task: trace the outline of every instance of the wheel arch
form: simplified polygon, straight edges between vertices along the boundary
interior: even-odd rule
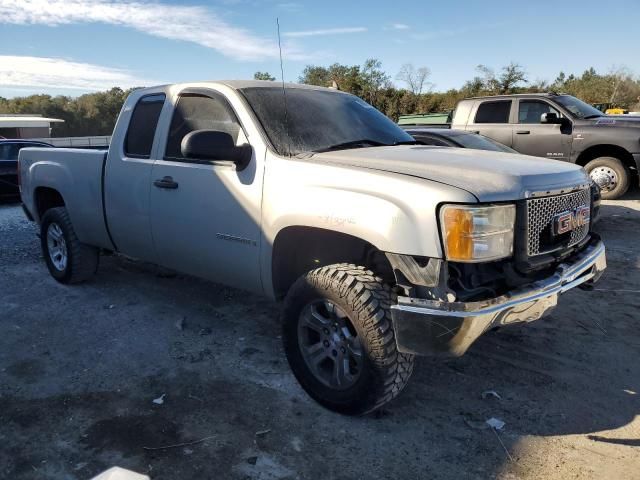
[[[34,189],[34,204],[36,208],[36,215],[39,222],[42,218],[48,209],[59,207],[65,207],[66,205],[63,195],[55,188],[41,186]]]
[[[598,144],[587,148],[577,157],[576,164],[584,167],[592,160],[599,157],[608,156],[613,157],[618,159],[637,176],[637,168],[632,154],[624,148],[613,144]]]
[[[384,252],[368,241],[355,236],[333,230],[316,227],[295,225],[286,227],[279,231],[274,240],[273,244],[271,262],[271,276],[273,292],[276,299],[282,299],[296,279],[308,271],[324,266],[340,263],[351,263],[369,268],[389,283],[395,282],[392,268]]]

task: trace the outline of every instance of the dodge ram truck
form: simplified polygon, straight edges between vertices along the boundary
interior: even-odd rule
[[[487,136],[524,154],[567,161],[584,167],[600,189],[603,199],[621,198],[631,185],[638,185],[640,162],[640,117],[628,116],[606,116],[594,107],[570,95],[551,93],[531,93],[525,94],[472,98],[459,101],[452,115],[451,128],[466,130]]]
[[[116,252],[283,302],[283,346],[294,375],[309,395],[327,408],[346,414],[362,414],[374,410],[397,396],[412,375],[415,355],[460,356],[488,329],[539,319],[553,309],[561,293],[578,286],[588,290],[606,269],[605,246],[591,227],[590,180],[582,168],[567,163],[503,153],[420,145],[384,115],[356,96],[330,89],[292,84],[283,86],[257,81],[223,81],[162,86],[133,91],[121,110],[108,152],[65,149],[23,149],[19,160],[21,191],[26,216],[39,223],[42,250],[50,275],[65,285],[87,280],[97,272],[100,252]]]

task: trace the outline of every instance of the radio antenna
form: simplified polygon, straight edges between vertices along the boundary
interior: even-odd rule
[[[278,39],[279,53],[281,76],[283,98],[285,121],[285,126],[287,134],[288,144],[288,156],[291,156],[291,142],[289,126],[288,113],[286,93],[284,76],[283,63],[280,31],[279,18],[276,18]]]

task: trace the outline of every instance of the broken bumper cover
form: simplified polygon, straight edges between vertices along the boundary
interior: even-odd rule
[[[474,341],[486,331],[492,328],[508,324],[538,320],[553,309],[557,305],[558,295],[578,286],[587,288],[597,281],[606,267],[605,245],[598,239],[590,244],[568,261],[559,265],[553,275],[525,286],[496,298],[475,302],[446,302],[402,297],[398,297],[398,304],[391,307],[397,345],[400,352],[422,355],[434,355],[455,357],[464,354]]]

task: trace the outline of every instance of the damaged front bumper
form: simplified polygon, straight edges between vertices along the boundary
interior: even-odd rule
[[[599,279],[606,266],[605,245],[598,239],[591,243],[580,252],[558,266],[553,275],[522,287],[495,298],[474,302],[448,302],[402,297],[398,297],[398,304],[391,307],[397,345],[400,352],[420,355],[461,356],[481,334],[492,328],[518,322],[536,321],[556,307],[559,295],[575,287],[587,288]]]

